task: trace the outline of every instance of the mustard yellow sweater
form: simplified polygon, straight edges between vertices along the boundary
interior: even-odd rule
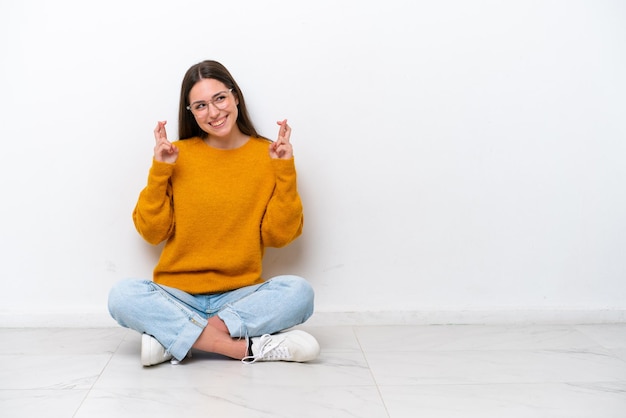
[[[152,279],[157,283],[177,288],[192,294],[222,292],[262,282],[262,260],[265,246],[282,247],[301,235],[303,224],[302,204],[297,190],[294,160],[270,159],[268,149],[269,141],[253,137],[242,147],[232,150],[222,150],[209,147],[199,137],[175,142],[180,151],[175,165],[154,160],[149,173],[147,185],[141,192],[133,214],[133,221],[140,235],[147,241],[155,245],[167,239]]]

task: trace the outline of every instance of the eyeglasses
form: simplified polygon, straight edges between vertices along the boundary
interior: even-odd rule
[[[195,115],[201,115],[207,112],[209,108],[209,105],[213,104],[217,109],[225,109],[230,103],[230,94],[233,90],[232,88],[226,91],[220,92],[214,95],[212,100],[204,101],[196,101],[185,108],[190,111]]]

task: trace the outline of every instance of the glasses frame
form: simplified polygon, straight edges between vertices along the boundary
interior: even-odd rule
[[[216,109],[222,110],[227,107],[228,103],[227,103],[222,107],[214,102],[218,99],[214,98],[215,99],[197,101],[187,106],[186,105],[186,109],[195,115],[200,114],[208,110],[210,105],[213,105]],[[205,103],[207,107],[199,112],[194,111],[191,107],[195,104]],[[224,94],[232,94],[234,89],[230,87],[230,89],[216,93],[213,97],[215,97]]]

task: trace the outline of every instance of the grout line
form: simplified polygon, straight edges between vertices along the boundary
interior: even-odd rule
[[[357,327],[351,327],[354,336],[357,342],[366,364],[368,370],[371,376],[375,386],[378,394],[386,413],[388,418],[390,418],[390,413],[382,393],[379,385],[372,370],[367,356],[356,331]]]
[[[80,411],[80,410],[91,393],[96,384],[98,383],[102,376],[102,375],[107,368],[111,362],[113,358],[120,348],[123,343],[126,339],[129,334],[130,333],[126,332],[119,342],[115,349],[111,354],[108,360],[88,390],[87,390],[85,395],[76,409],[72,417],[75,417]]]

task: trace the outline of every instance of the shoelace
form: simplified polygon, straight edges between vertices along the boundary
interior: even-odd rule
[[[269,349],[266,353],[261,353],[262,359],[267,360],[285,360],[290,358],[291,356],[287,347],[279,346]]]
[[[260,360],[289,360],[291,357],[288,347],[281,346],[282,340],[276,343],[270,334],[265,334],[260,339],[258,343],[260,347],[257,355],[246,356],[242,361],[250,364]]]

